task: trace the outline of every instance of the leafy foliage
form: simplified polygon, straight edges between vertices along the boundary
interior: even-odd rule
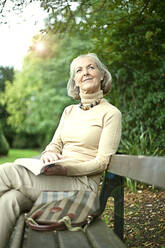
[[[14,78],[14,69],[13,67],[9,67],[5,66],[7,67],[0,66],[0,92],[3,91],[4,91],[5,87],[5,81],[10,80],[8,81],[13,82]]]
[[[53,30],[61,35],[66,31],[74,36],[85,37],[93,45],[90,50],[84,49],[84,52],[96,52],[112,73],[114,86],[112,93],[106,97],[114,104],[120,108],[123,114],[123,142],[121,146],[121,150],[125,150],[123,146],[126,142],[134,143],[135,136],[138,145],[141,134],[141,128],[151,136],[146,143],[146,146],[150,138],[154,140],[159,151],[157,154],[164,154],[164,143],[165,135],[163,127],[165,122],[165,106],[164,102],[165,94],[164,74],[165,66],[165,18],[163,10],[165,7],[165,2],[159,2],[155,0],[125,1],[121,0],[115,1],[103,1],[97,0],[79,1],[75,1],[74,7],[70,1],[60,1],[55,2],[49,1],[41,1],[41,6],[50,13],[47,23],[47,28]],[[140,153],[144,152],[141,149]]]
[[[9,120],[12,124],[17,123],[17,128],[23,128],[29,132],[36,133],[42,132],[43,136],[46,137],[47,130],[46,126],[51,128],[48,137],[51,136],[53,128],[57,125],[51,114],[45,110],[45,105],[40,111],[37,115],[38,107],[49,99],[51,107],[58,104],[59,113],[70,100],[66,96],[65,90],[68,77],[69,67],[70,61],[76,56],[82,53],[95,52],[107,66],[111,72],[113,77],[113,87],[111,95],[107,95],[107,99],[115,105],[122,111],[123,117],[123,131],[122,142],[120,146],[120,150],[128,153],[144,153],[156,155],[162,155],[165,153],[164,148],[164,143],[165,135],[164,131],[165,115],[165,107],[164,103],[165,93],[165,37],[165,18],[164,13],[165,5],[165,1],[149,0],[136,0],[132,1],[118,0],[111,1],[101,0],[73,1],[46,1],[40,0],[41,5],[49,14],[46,25],[45,31],[48,32],[49,42],[51,49],[51,56],[44,56],[39,58],[37,54],[31,52],[25,61],[25,66],[23,72],[15,81],[15,90],[22,80],[25,88],[25,84],[31,84],[29,94],[27,89],[21,93],[22,97],[17,101],[17,111],[12,110],[11,103],[8,104],[8,110],[11,115]],[[46,116],[47,121],[43,122],[43,116]],[[50,39],[49,30],[53,34]],[[7,93],[11,90],[8,85]],[[54,115],[58,113],[53,110]],[[28,2],[25,0],[21,4]],[[27,71],[27,80],[25,71]]]
[[[9,145],[6,138],[5,138],[1,125],[0,126],[0,156],[5,155],[7,155],[9,150]]]
[[[77,56],[79,46],[82,50],[88,45],[84,41],[77,38],[73,38],[66,35],[65,39],[61,40],[53,35],[46,35],[42,34],[41,36],[36,36],[30,49],[28,54],[25,59],[23,70],[16,73],[14,83],[12,84],[6,81],[6,87],[5,92],[2,97],[3,101],[7,106],[7,110],[10,114],[8,121],[20,134],[24,134],[35,135],[36,145],[44,146],[50,141],[57,126],[64,108],[74,102],[67,95],[66,87],[69,75],[69,65],[74,56]],[[44,41],[47,47],[49,48],[47,53],[43,56],[42,51],[40,55],[35,49],[35,44],[37,44],[37,40]],[[20,147],[20,145],[24,140],[20,137],[14,144],[15,147]]]
[[[13,130],[7,123],[8,114],[6,110],[6,106],[3,105],[1,101],[2,101],[2,95],[5,89],[5,84],[6,80],[10,81],[12,83],[14,79],[14,68],[5,66],[7,67],[0,66],[0,112],[1,128],[2,133],[3,131],[3,136],[5,136],[5,137],[1,139],[7,139],[6,143],[7,142],[11,144],[12,142],[13,135],[14,131]]]

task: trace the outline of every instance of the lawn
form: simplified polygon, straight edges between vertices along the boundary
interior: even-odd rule
[[[20,158],[26,157],[26,158],[35,156],[40,155],[40,151],[38,150],[22,149],[10,149],[10,152],[9,150],[8,156],[0,156],[0,164],[7,162],[13,162],[15,159]]]

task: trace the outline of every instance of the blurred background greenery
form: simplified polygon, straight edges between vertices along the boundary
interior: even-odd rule
[[[128,154],[165,155],[164,141],[165,137],[164,127],[165,121],[165,19],[164,11],[165,1],[149,0],[116,0],[112,1],[100,0],[74,1],[74,9],[71,1],[46,1],[40,0],[41,5],[48,13],[48,17],[45,23],[45,29],[33,37],[33,42],[25,58],[22,71],[17,71],[10,67],[0,67],[0,156],[8,154],[9,148],[19,149],[36,148],[42,150],[50,141],[58,124],[63,109],[68,105],[76,102],[67,96],[66,86],[69,76],[69,66],[72,59],[81,54],[91,52],[96,53],[112,74],[113,80],[112,91],[105,97],[122,111],[123,123],[122,140],[119,148],[119,152]],[[24,2],[29,2],[25,0],[20,5]]]

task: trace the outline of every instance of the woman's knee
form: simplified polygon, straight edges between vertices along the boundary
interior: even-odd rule
[[[12,189],[13,190],[8,191],[1,196],[0,201],[0,205],[1,211],[3,208],[4,214],[14,215],[15,216],[19,216],[20,213],[24,211],[29,210],[32,206],[33,202],[28,198],[20,192],[16,190]]]
[[[20,192],[16,190],[12,189],[12,190],[5,192],[0,198],[0,247],[7,247],[8,239],[9,241],[10,234],[12,230],[15,225],[18,218],[21,212],[25,212],[23,211],[28,210],[32,207],[32,201],[25,196]]]
[[[0,165],[0,171],[4,169],[5,168],[13,166],[13,163],[7,162],[5,163],[4,163]]]

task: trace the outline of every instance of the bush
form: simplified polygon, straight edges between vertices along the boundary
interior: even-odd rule
[[[19,133],[18,135],[17,133],[13,141],[12,146],[14,148],[22,148],[20,149],[29,148],[37,148],[38,146],[38,140],[36,135],[29,135],[25,133]]]
[[[3,155],[7,155],[9,150],[9,146],[8,142],[3,133],[2,128],[0,131],[0,156]]]
[[[149,129],[144,131],[142,124],[139,127],[138,133],[133,130],[130,130],[130,132],[129,134],[125,132],[124,131],[123,136],[120,144],[119,151],[121,153],[135,155],[162,156],[165,154],[165,148],[160,148],[158,145],[158,140],[157,135],[152,133]]]

